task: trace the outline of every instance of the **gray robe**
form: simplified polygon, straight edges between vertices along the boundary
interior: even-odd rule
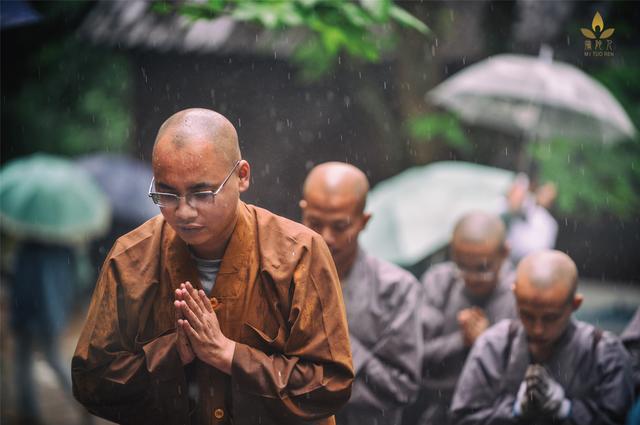
[[[636,396],[640,398],[640,307],[638,307],[632,319],[621,335],[621,340],[631,356],[632,362],[632,370]]]
[[[388,262],[372,257],[360,249],[356,260],[347,278],[341,282],[347,314],[355,374],[351,397],[347,404],[336,416],[338,425],[356,425],[399,424],[403,406],[414,399],[417,392],[420,374],[421,334],[416,308],[420,295],[420,285],[410,273]]]
[[[618,338],[606,331],[597,336],[596,328],[586,323],[572,320],[556,346],[554,354],[544,365],[553,377],[565,390],[565,395],[572,403],[569,419],[563,422],[578,425],[623,424],[627,412],[631,406],[633,395],[629,357]],[[516,395],[530,361],[525,332],[519,320],[510,327],[510,321],[506,320],[486,331],[476,342],[468,358],[457,386],[451,409],[453,423],[457,425],[470,424],[514,424],[519,423],[513,412]]]
[[[470,349],[465,346],[463,336],[458,324],[457,315],[461,310],[475,306],[483,310],[492,325],[505,318],[514,318],[518,316],[511,287],[515,279],[513,266],[506,260],[498,276],[498,284],[492,293],[485,299],[476,299],[466,291],[463,279],[458,275],[456,266],[452,261],[434,265],[422,277],[424,296],[423,304],[420,308],[425,342],[423,349],[423,378],[420,399],[420,406],[416,406],[416,410],[427,410],[423,413],[413,413],[422,417],[419,423],[426,424],[444,425],[457,380]]]

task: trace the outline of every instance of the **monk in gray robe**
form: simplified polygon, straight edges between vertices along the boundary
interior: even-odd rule
[[[458,377],[470,348],[478,336],[492,324],[506,318],[516,317],[515,302],[510,288],[514,280],[513,268],[508,260],[509,250],[505,242],[505,226],[497,215],[481,212],[471,212],[461,218],[455,226],[451,242],[451,256],[453,261],[434,265],[423,275],[424,303],[420,306],[424,335],[423,368],[422,388],[417,402],[406,414],[405,423],[412,423],[418,418],[420,424],[445,425],[450,404]]]
[[[632,404],[633,394],[629,357],[620,340],[611,333],[602,331],[589,324],[572,319],[572,313],[581,305],[582,297],[577,291],[577,270],[573,261],[565,254],[558,251],[546,250],[528,255],[519,263],[514,288],[520,320],[505,320],[490,329],[477,340],[468,358],[457,386],[452,405],[451,413],[454,424],[577,424],[623,424],[627,413]]]
[[[358,246],[358,235],[365,227],[371,215],[364,212],[367,192],[369,187],[366,176],[356,167],[343,163],[332,162],[318,165],[311,171],[304,184],[303,198],[300,202],[303,223],[320,234],[328,245],[339,275],[346,308],[355,374],[351,398],[346,406],[335,416],[339,425],[364,424],[400,424],[403,407],[415,397],[419,380],[421,337],[416,307],[420,294],[420,285],[410,273],[396,266],[367,254]]]

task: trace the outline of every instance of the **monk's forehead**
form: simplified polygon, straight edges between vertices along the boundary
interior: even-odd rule
[[[500,245],[504,241],[505,235],[505,228],[503,223],[499,216],[485,212],[478,211],[467,214],[458,220],[454,228],[452,240],[454,244],[459,243],[482,244],[488,244],[492,246]]]
[[[232,166],[231,162],[224,153],[217,150],[215,146],[205,141],[197,141],[181,147],[177,147],[171,143],[158,145],[154,152],[152,164],[156,178],[160,178],[163,173],[170,173],[174,175],[183,175],[185,170],[189,170],[201,172],[207,175],[211,175],[221,176],[229,171]]]
[[[521,281],[540,289],[544,289],[557,286],[568,287],[570,291],[574,291],[577,284],[577,269],[572,259],[567,255],[561,252],[553,250],[546,250],[527,255],[519,264],[517,270],[517,275],[518,281]]]
[[[340,186],[334,187],[320,186],[316,187],[310,186],[306,192],[304,197],[310,207],[318,210],[322,210],[326,212],[332,212],[353,213],[362,210],[364,206],[364,198],[361,196],[349,186]]]
[[[157,153],[177,152],[186,155],[192,152],[213,152],[216,156],[226,160],[229,166],[240,159],[240,155],[236,130],[232,124],[223,116],[214,111],[202,109],[188,109],[175,114],[165,121],[158,132],[154,146],[154,161]],[[181,151],[186,149],[186,153]]]
[[[548,286],[542,287],[533,282],[525,275],[517,275],[516,279],[515,290],[516,298],[520,301],[542,306],[559,307],[565,305],[572,293],[572,286],[563,282],[559,281]]]

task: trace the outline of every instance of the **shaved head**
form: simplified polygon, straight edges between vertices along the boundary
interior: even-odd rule
[[[153,189],[158,193],[177,196],[177,202],[159,206],[163,217],[185,243],[201,258],[218,259],[223,255],[236,223],[240,194],[248,189],[250,184],[250,166],[247,160],[241,160],[236,130],[225,117],[214,111],[194,108],[177,112],[164,122],[158,132],[152,153]],[[208,201],[195,199],[193,193],[212,193]]]
[[[505,242],[505,227],[499,216],[480,211],[472,211],[460,218],[455,225],[451,242],[451,256],[459,270],[466,270],[462,275],[465,285],[465,290],[477,298],[484,298],[491,295],[500,282],[500,271],[508,254],[508,248]]]
[[[192,108],[177,112],[166,120],[159,129],[154,145],[152,157],[155,159],[158,151],[168,147],[175,149],[181,149],[190,144],[197,143],[211,143],[219,156],[225,160],[228,166],[232,166],[237,161],[241,159],[236,130],[226,117],[212,110],[197,108]]]
[[[570,294],[575,294],[577,286],[578,277],[577,268],[574,262],[569,256],[562,252],[555,250],[545,250],[530,254],[523,259],[519,264],[517,270],[517,282],[527,282],[536,289],[545,290],[560,286],[565,287]]]
[[[303,188],[303,198],[299,204],[302,210],[302,223],[321,235],[329,248],[340,277],[343,278],[349,273],[358,253],[358,237],[372,215],[364,212],[369,185],[366,175],[353,165],[339,162],[328,162],[319,165],[312,169],[305,180]]]
[[[555,345],[570,324],[572,313],[580,307],[583,299],[582,295],[577,293],[577,283],[578,277],[576,265],[568,255],[556,250],[544,250],[527,255],[518,265],[515,282],[513,289],[518,307],[520,319],[526,332],[529,351],[534,361],[543,362],[550,358],[555,349]]]
[[[489,244],[493,246],[503,245],[506,233],[504,224],[499,216],[481,211],[474,211],[464,215],[456,224],[454,228],[452,241],[455,243],[480,244]]]
[[[303,188],[303,199],[308,199],[311,193],[329,199],[340,196],[347,196],[354,199],[353,200],[357,206],[358,213],[363,213],[366,203],[366,198],[369,188],[369,183],[367,177],[361,170],[354,166],[346,163],[336,162],[327,162],[317,166],[310,172],[305,180]]]

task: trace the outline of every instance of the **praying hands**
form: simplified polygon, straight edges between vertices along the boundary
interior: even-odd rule
[[[231,366],[236,343],[224,336],[220,328],[218,319],[209,299],[202,290],[197,290],[188,282],[184,282],[175,292],[175,300],[177,328],[177,348],[183,365],[191,362],[195,357],[227,374],[231,374]]]

